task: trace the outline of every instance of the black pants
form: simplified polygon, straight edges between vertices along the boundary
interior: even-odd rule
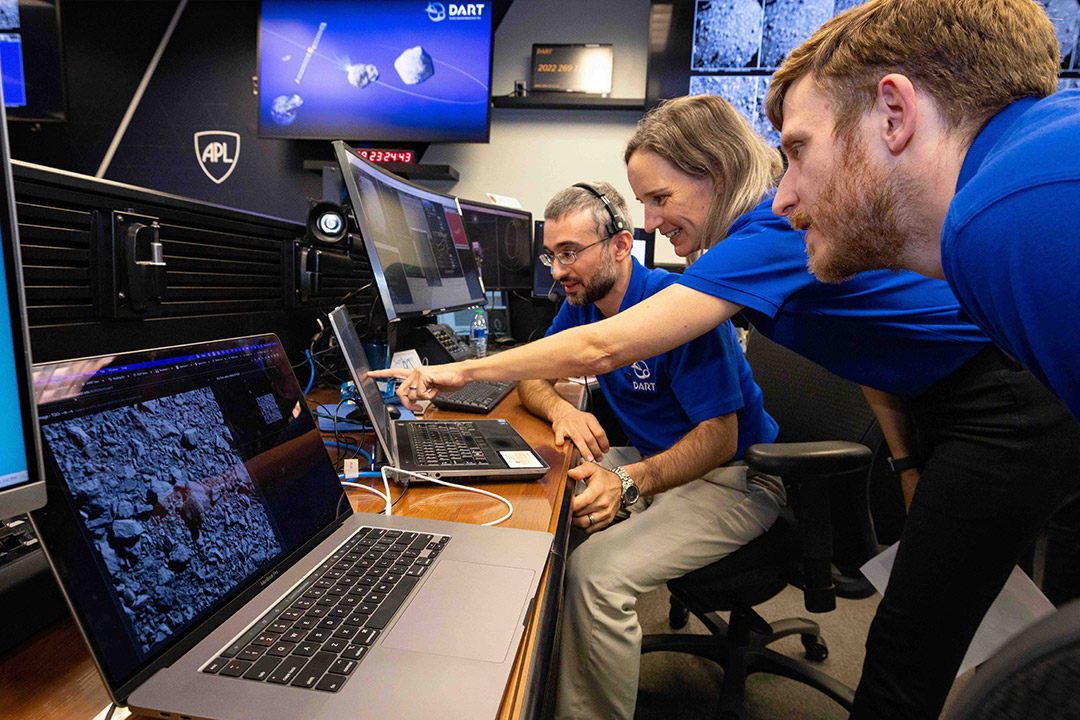
[[[862,678],[858,687],[852,717],[861,720],[937,718],[976,628],[1022,554],[1066,495],[1075,488],[1080,466],[1080,428],[1062,404],[1030,374],[991,345],[909,404],[925,466],[907,517],[890,581],[870,629]]]

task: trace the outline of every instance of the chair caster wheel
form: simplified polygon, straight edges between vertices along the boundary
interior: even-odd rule
[[[689,610],[685,605],[672,597],[669,612],[669,624],[671,628],[677,630],[686,626],[689,618]]]
[[[817,637],[810,635],[802,635],[802,642],[804,646],[806,659],[813,661],[821,662],[827,659],[829,653],[828,648],[823,638]]]

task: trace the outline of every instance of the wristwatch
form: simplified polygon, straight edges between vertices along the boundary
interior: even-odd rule
[[[638,487],[634,481],[622,466],[615,466],[612,471],[620,478],[622,485],[622,499],[621,504],[624,509],[635,504],[640,499],[640,492]]]
[[[888,457],[888,463],[894,475],[898,476],[903,472],[912,469],[917,469],[921,470],[922,466],[921,460],[915,456],[909,456],[901,458],[896,458]]]

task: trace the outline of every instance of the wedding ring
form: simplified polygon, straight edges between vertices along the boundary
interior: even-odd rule
[[[414,385],[410,386],[409,385],[409,389],[413,391],[414,391],[418,389],[418,386]]]
[[[594,517],[592,513],[588,513],[587,517],[589,521],[589,525],[590,527],[594,525],[595,521]]]

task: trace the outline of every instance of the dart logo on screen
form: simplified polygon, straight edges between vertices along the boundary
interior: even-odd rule
[[[200,167],[207,177],[215,183],[220,184],[230,176],[237,164],[240,146],[240,135],[234,132],[224,131],[203,131],[194,133],[195,154]]]
[[[482,19],[485,4],[477,3],[455,4],[451,3],[445,6],[440,2],[429,2],[426,7],[426,12],[430,20],[434,22],[440,22],[448,17],[452,20],[471,19]]]

